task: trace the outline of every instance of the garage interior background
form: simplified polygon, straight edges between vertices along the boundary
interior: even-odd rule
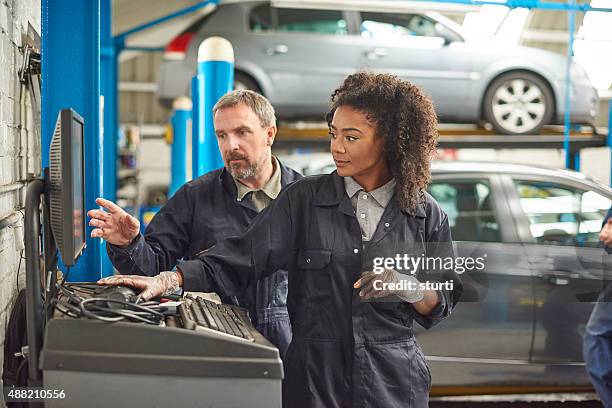
[[[18,73],[24,58],[23,38],[29,23],[39,34],[41,29],[41,0],[0,0],[0,111],[0,338],[3,343],[9,314],[19,289],[23,287],[25,266],[21,259],[23,248],[23,221],[22,212],[25,195],[25,184],[28,174],[38,174],[40,170],[40,135],[35,122],[38,113],[34,111],[29,93],[19,82]],[[162,49],[152,52],[127,51],[121,54],[119,77],[119,121],[121,127],[136,126],[142,138],[138,158],[139,178],[138,193],[141,198],[150,185],[167,185],[170,180],[170,148],[164,139],[164,127],[171,113],[159,105],[156,98],[157,76],[164,54]],[[510,19],[506,21],[519,43],[566,54],[568,15],[562,11],[517,10],[515,18],[523,23],[512,25]],[[113,33],[119,33],[136,25],[168,14],[179,9],[196,4],[198,0],[185,0],[169,2],[165,0],[114,0],[113,5]],[[529,163],[535,162],[552,167],[564,167],[563,150],[542,149],[526,151],[522,149],[520,156],[513,150],[466,149],[458,152],[458,159],[494,160]],[[201,16],[204,10],[135,35],[129,40],[141,46],[158,47],[164,44],[188,24]],[[606,184],[610,184],[610,156],[608,148],[593,148],[582,151],[581,171]],[[495,21],[503,18],[493,5],[486,16],[472,13],[442,13],[461,24],[470,24],[483,32],[496,29]],[[597,126],[607,126],[609,90],[602,90]],[[599,63],[600,70],[612,72],[612,35],[608,40],[608,52],[601,55],[609,60]],[[576,24],[579,39],[584,13],[576,13]],[[3,347],[0,347],[0,365],[4,359]]]
[[[139,199],[146,200],[146,191],[158,186],[166,186],[170,181],[170,147],[164,140],[164,125],[168,122],[171,112],[159,105],[156,96],[159,68],[164,59],[164,50],[141,53],[128,51],[121,54],[119,76],[119,126],[134,125],[139,127],[142,140],[139,160]],[[509,42],[548,50],[565,55],[567,51],[568,37],[568,13],[561,11],[515,9],[505,18],[507,8],[500,6],[483,6],[479,12],[470,11],[475,7],[459,8],[449,5],[454,11],[440,13],[462,25],[475,37],[492,35],[501,23],[499,33],[507,37]],[[171,4],[162,0],[115,0],[113,4],[113,33],[119,33],[139,24],[198,3],[194,0]],[[564,151],[548,149],[521,150],[519,155],[514,149],[463,149],[456,153],[459,160],[491,160],[531,164],[537,163],[556,168],[565,167]],[[140,46],[157,47],[168,42],[178,30],[198,18],[199,14],[163,24],[130,37],[130,42]],[[584,149],[581,154],[581,171],[606,185],[610,183],[610,159],[607,147]],[[585,49],[586,39],[593,39],[593,30],[587,32],[582,28],[585,13],[577,12],[575,25],[577,32],[574,48],[576,59],[584,65],[591,57],[580,50]],[[612,34],[607,39],[602,31],[594,40],[599,41],[598,46],[606,46],[608,51],[597,64],[599,77],[606,76],[605,71],[612,72]],[[612,91],[601,89],[599,112],[595,125],[605,127],[608,121],[608,102]],[[596,0],[589,3],[594,7],[609,7],[609,2]],[[590,69],[589,73],[593,79],[593,73]]]

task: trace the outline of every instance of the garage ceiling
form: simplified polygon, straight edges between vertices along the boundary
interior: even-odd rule
[[[161,18],[185,8],[198,4],[201,0],[113,0],[112,4],[113,10],[113,34],[115,35],[156,19]],[[194,12],[168,21],[128,37],[125,45],[132,46],[139,46],[156,47],[163,46],[172,38],[193,22],[210,11],[211,7],[204,7]],[[134,52],[123,52],[120,59],[124,61],[138,54]]]

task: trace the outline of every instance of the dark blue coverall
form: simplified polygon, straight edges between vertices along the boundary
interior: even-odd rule
[[[427,316],[420,315],[411,304],[398,302],[363,302],[353,285],[363,271],[372,270],[372,257],[393,257],[412,248],[425,249],[425,243],[429,242],[430,256],[453,256],[450,229],[446,215],[430,195],[425,194],[425,201],[412,216],[401,210],[396,199],[389,201],[372,240],[364,245],[360,228],[342,179],[335,171],[330,175],[311,177],[300,180],[285,189],[273,203],[256,218],[244,234],[221,242],[198,256],[199,260],[179,261],[176,267],[183,272],[185,290],[212,290],[229,295],[237,293],[276,269],[287,267],[289,272],[288,308],[293,330],[293,338],[285,359],[285,380],[283,384],[283,405],[288,408],[378,407],[391,408],[427,407],[431,376],[420,346],[413,335],[413,320],[427,329],[448,316],[460,297],[463,285],[454,270],[443,270],[437,281],[454,281],[454,290],[438,290],[439,305]],[[422,281],[431,277],[416,275]]]
[[[193,259],[197,253],[228,237],[242,234],[258,213],[251,199],[251,193],[247,194],[241,202],[237,202],[237,188],[231,175],[223,168],[208,173],[183,185],[161,210],[155,216],[144,233],[125,249],[108,244],[107,249],[112,263],[120,273],[153,276],[163,271],[172,270],[179,259]],[[267,278],[233,293],[241,307],[246,307],[256,328],[279,349],[283,358],[291,339],[291,328],[286,308],[287,286],[287,270],[274,269]],[[281,184],[283,188],[302,177],[298,172],[281,165]],[[224,303],[230,303],[236,299],[223,298]]]
[[[594,307],[586,327],[585,335],[583,345],[583,353],[588,374],[593,385],[605,408],[612,408],[612,285],[609,281],[605,281],[603,291]],[[611,258],[612,248],[608,247],[604,256],[604,275],[605,279],[610,279]],[[612,216],[612,208],[610,208],[603,223],[604,226]]]

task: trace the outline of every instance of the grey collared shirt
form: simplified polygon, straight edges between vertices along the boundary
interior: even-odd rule
[[[358,221],[362,231],[362,241],[370,241],[374,234],[386,207],[394,195],[396,183],[395,179],[391,179],[390,181],[374,190],[367,192],[351,177],[344,177],[345,190],[349,196]]]
[[[281,173],[280,166],[276,158],[272,155],[273,172],[272,176],[261,189],[255,190],[243,184],[235,178],[234,179],[237,189],[237,198],[240,202],[247,194],[251,193],[251,199],[258,212],[262,211],[265,208],[278,196],[282,188],[281,179]]]

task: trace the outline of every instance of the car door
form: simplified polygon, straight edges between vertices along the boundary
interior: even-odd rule
[[[517,210],[517,224],[535,275],[536,325],[531,361],[539,364],[546,380],[565,385],[588,385],[582,357],[582,341],[585,327],[596,299],[603,286],[603,250],[598,242],[598,236],[605,214],[610,207],[612,193],[576,181],[523,175],[506,180],[511,206]]]
[[[458,257],[484,257],[485,270],[466,272],[460,276],[464,285],[464,295],[448,320],[431,331],[418,331],[417,336],[422,345],[434,373],[435,385],[460,386],[505,384],[523,384],[531,343],[533,320],[533,299],[532,274],[522,246],[518,241],[510,210],[507,205],[498,175],[494,174],[436,175],[428,190],[447,214]]]
[[[461,117],[466,97],[470,95],[472,72],[472,59],[469,53],[463,51],[461,37],[438,22],[422,14],[373,12],[360,11],[359,30],[362,40],[359,46],[360,66],[376,71],[390,72],[421,86],[434,100],[438,116],[448,120]]]
[[[249,24],[251,32],[248,38],[249,44],[242,53],[256,64],[258,69],[264,72],[269,81],[269,91],[267,95],[275,106],[281,106],[284,112],[300,114],[315,114],[322,118],[328,103],[332,91],[339,86],[345,77],[356,70],[358,54],[354,46],[356,39],[354,35],[349,35],[350,30],[354,30],[354,19],[347,11],[330,9],[309,9],[272,7],[268,2],[254,7],[250,12]]]

